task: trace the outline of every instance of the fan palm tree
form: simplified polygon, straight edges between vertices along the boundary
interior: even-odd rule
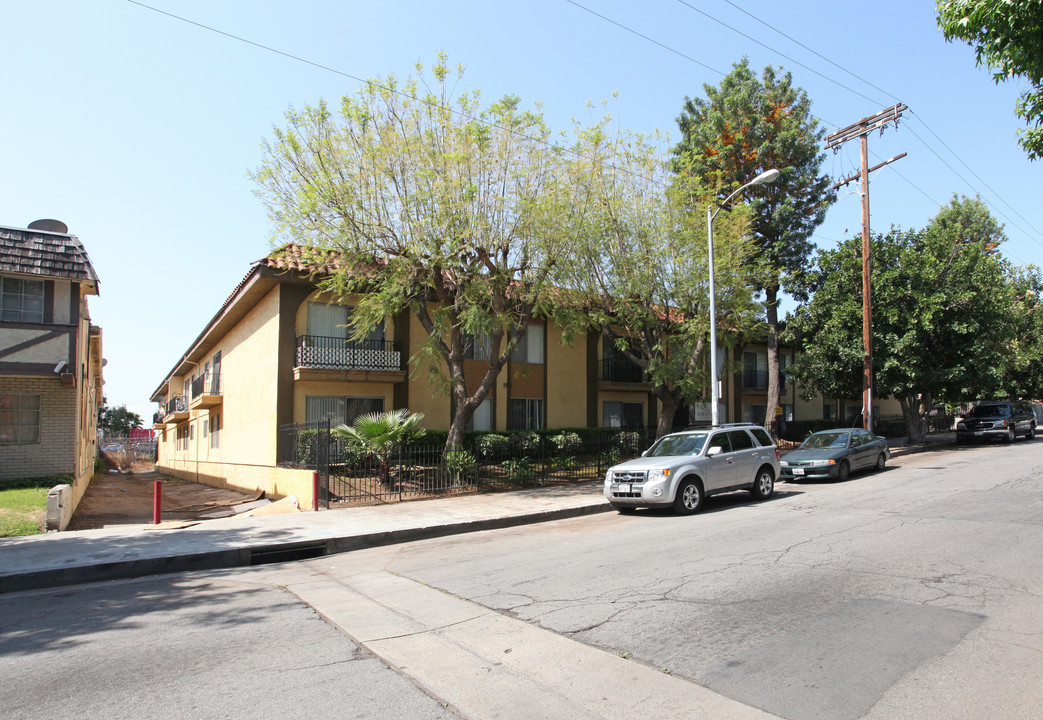
[[[375,456],[381,464],[381,479],[385,484],[390,482],[390,456],[395,447],[424,435],[425,430],[416,426],[425,416],[421,413],[410,413],[406,408],[384,412],[363,414],[356,418],[352,426],[344,424],[332,429],[332,434],[347,441],[350,448],[358,452]]]

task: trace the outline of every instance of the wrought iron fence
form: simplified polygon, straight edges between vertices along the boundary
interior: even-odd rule
[[[205,373],[193,379],[191,385],[191,394],[193,399],[205,395],[220,395],[220,373],[206,372]]]
[[[403,369],[401,343],[396,341],[368,340],[355,341],[343,338],[308,335],[298,336],[294,367],[324,369],[339,369],[385,371],[399,371]]]
[[[654,429],[623,431],[614,429],[534,433],[488,434],[469,437],[466,448],[446,453],[442,446],[399,446],[383,456],[359,451],[350,447],[341,439],[331,436],[328,422],[284,426],[280,431],[279,463],[284,466],[311,469],[320,473],[320,507],[372,504],[601,479],[611,465],[639,455],[654,439]]]
[[[627,358],[604,358],[601,362],[600,380],[611,382],[639,383],[647,382],[647,377],[642,368]]]
[[[167,416],[176,413],[188,412],[188,400],[182,395],[176,395],[172,397],[163,406],[164,416]]]

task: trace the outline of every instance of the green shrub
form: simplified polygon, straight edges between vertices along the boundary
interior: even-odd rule
[[[620,463],[622,458],[619,448],[615,447],[610,447],[601,454],[601,462],[606,468],[606,469]]]
[[[507,437],[503,435],[492,433],[479,435],[474,442],[479,456],[486,459],[505,456],[509,452],[510,443]]]
[[[506,469],[510,480],[521,482],[526,482],[531,480],[534,476],[534,471],[527,456],[504,461],[501,466]]]
[[[445,467],[450,480],[453,484],[458,486],[471,479],[474,475],[477,465],[476,459],[472,453],[463,449],[458,449],[447,452],[445,458]]]
[[[511,445],[514,450],[523,454],[534,453],[540,448],[540,437],[537,433],[530,431],[522,431],[511,435]]]
[[[629,457],[640,455],[641,433],[630,431],[624,431],[619,434],[617,438],[617,443],[621,455]]]
[[[579,463],[577,459],[574,455],[561,455],[555,458],[555,465],[562,470],[572,470],[578,467]]]
[[[550,441],[559,454],[574,454],[579,448],[581,444],[581,438],[576,432],[564,432],[551,436]]]

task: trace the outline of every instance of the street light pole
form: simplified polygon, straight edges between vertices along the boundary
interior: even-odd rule
[[[713,426],[719,425],[719,385],[717,356],[715,278],[714,265],[713,222],[718,212],[726,206],[734,197],[747,188],[757,185],[771,183],[779,177],[780,173],[778,169],[771,169],[759,175],[732,193],[722,203],[712,203],[707,205],[708,257],[710,309],[711,398],[711,421]]]

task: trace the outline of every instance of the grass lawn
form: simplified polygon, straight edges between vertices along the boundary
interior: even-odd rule
[[[65,478],[47,477],[8,481],[0,481],[0,537],[12,537],[39,534],[44,531],[48,490],[55,485],[68,480]]]

